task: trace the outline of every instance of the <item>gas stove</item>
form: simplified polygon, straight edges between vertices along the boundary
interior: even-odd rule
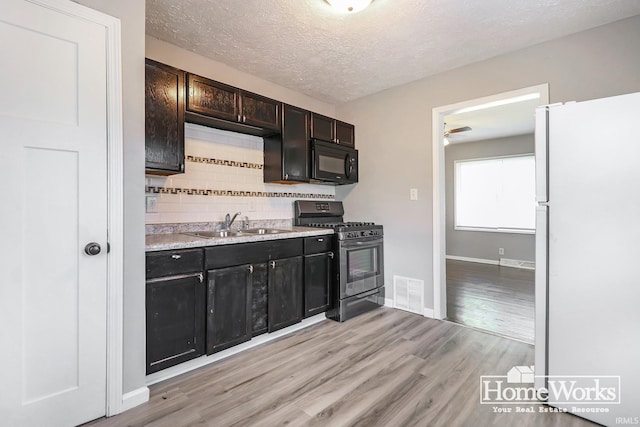
[[[324,228],[330,228],[334,230],[338,240],[347,240],[371,237],[383,236],[383,227],[372,222],[357,221],[355,222],[343,222],[344,209],[342,203],[334,201],[328,202],[300,201],[296,201],[294,204],[295,215],[294,220],[295,225],[302,226]]]
[[[300,226],[334,229],[333,245],[335,281],[331,296],[331,307],[326,313],[327,317],[341,322],[360,314],[384,305],[383,226],[370,222],[347,222],[343,221],[344,209],[341,201],[322,202],[298,200],[294,202],[294,225]]]
[[[304,225],[310,227],[329,228],[333,229],[339,240],[347,240],[370,237],[381,236],[383,235],[383,227],[372,222],[314,222]]]
[[[376,225],[372,222],[328,222],[324,223],[320,222],[321,223],[310,223],[306,226],[313,227],[335,228],[347,228],[356,227],[372,226]]]

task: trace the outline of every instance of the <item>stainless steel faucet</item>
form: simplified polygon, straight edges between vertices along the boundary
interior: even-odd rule
[[[232,218],[229,213],[226,214],[225,219],[225,229],[230,229],[230,228],[237,216],[241,214],[241,212],[236,212]]]

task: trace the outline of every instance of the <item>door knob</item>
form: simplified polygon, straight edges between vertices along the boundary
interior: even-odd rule
[[[87,255],[93,256],[98,255],[101,251],[101,247],[98,243],[94,242],[90,242],[92,243],[88,243],[85,247],[84,250]]]

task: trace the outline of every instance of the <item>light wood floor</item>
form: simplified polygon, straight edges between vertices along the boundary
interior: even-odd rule
[[[452,321],[476,328],[521,340],[530,343],[534,343],[534,271],[516,268],[454,260],[446,260],[447,296],[447,318]]]
[[[515,414],[495,413],[490,405],[480,405],[479,375],[504,375],[513,365],[533,365],[533,346],[485,333],[449,322],[435,320],[390,308],[381,308],[343,323],[326,321],[179,377],[151,386],[151,397],[149,402],[115,417],[95,421],[91,426],[281,426],[386,426],[393,427],[416,426],[589,426],[593,424],[571,415],[554,413]]]

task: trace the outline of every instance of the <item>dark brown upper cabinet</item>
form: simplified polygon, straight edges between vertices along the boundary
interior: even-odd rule
[[[329,142],[335,142],[335,119],[315,113],[312,113],[311,118],[311,138],[317,139]]]
[[[145,141],[146,161],[145,166],[147,174],[168,175],[184,172],[184,102],[185,72],[146,58],[145,69]]]
[[[231,121],[237,121],[239,114],[239,92],[236,88],[188,73],[187,76],[187,85],[188,89],[187,102],[187,111],[201,114]]]
[[[310,162],[310,119],[311,115],[309,111],[285,104],[283,107],[282,134],[264,138],[264,182],[286,183],[309,182],[310,176],[309,166]]]
[[[240,91],[240,107],[242,123],[276,131],[281,131],[280,117],[281,111],[281,103],[277,101],[250,92]]]
[[[355,133],[353,125],[325,116],[316,113],[312,113],[311,120],[311,138],[325,141],[347,146],[353,148],[355,147]]]
[[[218,82],[189,73],[187,77],[187,88],[186,121],[194,123],[253,135],[264,136],[280,132],[281,126],[281,103],[277,101]]]
[[[355,129],[354,125],[337,120],[335,122],[335,126],[336,142],[341,145],[344,145],[348,147],[355,148]]]

